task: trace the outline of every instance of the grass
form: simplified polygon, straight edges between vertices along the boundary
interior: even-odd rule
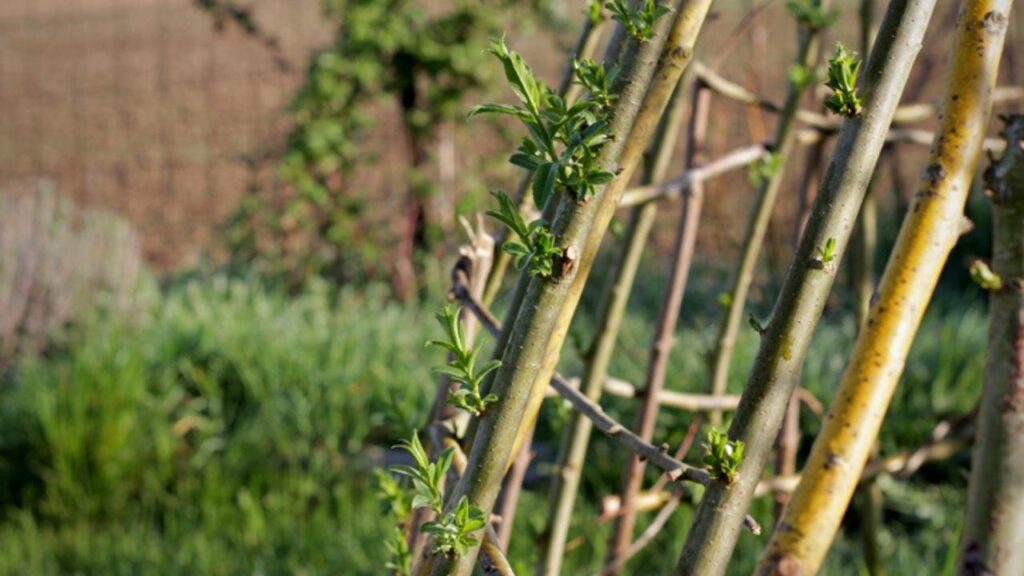
[[[150,294],[137,317],[121,318],[101,314],[71,329],[62,348],[20,361],[0,386],[0,574],[381,574],[388,520],[376,498],[372,471],[388,459],[388,447],[422,422],[435,384],[428,367],[441,363],[437,352],[422,345],[438,334],[431,316],[441,296],[430,295],[420,304],[398,305],[379,289],[333,291],[318,283],[293,299],[256,283],[216,278],[181,282]],[[882,453],[913,446],[925,438],[938,417],[970,410],[980,385],[986,323],[980,306],[946,298],[929,314],[882,435]],[[912,573],[924,565],[938,573],[955,538],[963,504],[965,458],[926,467],[910,482],[884,481],[887,502],[886,554],[892,573]],[[565,574],[587,573],[600,566],[609,526],[596,523],[600,497],[614,491],[625,454],[602,437],[596,439],[590,453],[572,538],[580,538],[566,559]],[[531,573],[547,500],[547,478],[564,406],[551,402],[537,439],[538,464],[529,476],[511,549],[512,561],[522,573]],[[702,390],[713,297],[697,290],[680,332],[668,385],[677,390]],[[824,401],[837,381],[854,333],[850,319],[833,312],[820,329],[804,374],[806,387]],[[611,373],[639,382],[657,298],[653,286],[634,302]],[[661,536],[629,566],[634,573],[658,573],[673,564],[692,510],[684,505]],[[856,532],[844,533],[830,557],[825,574],[856,574],[861,568]],[[738,392],[757,343],[753,331],[743,332],[731,387]],[[692,415],[665,411],[656,437],[678,443]],[[763,542],[748,534],[741,539],[732,573],[749,573]],[[630,421],[634,405],[609,399],[608,410]],[[770,503],[763,499],[752,512],[763,524],[770,518]],[[590,313],[585,308],[573,332],[587,335]],[[569,352],[562,371],[575,374],[579,360]],[[808,416],[802,424],[809,434],[817,430],[817,420]]]

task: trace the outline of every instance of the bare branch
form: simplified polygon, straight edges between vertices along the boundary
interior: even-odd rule
[[[778,114],[782,112],[782,106],[766,97],[755,93],[740,85],[725,78],[701,62],[694,61],[693,69],[697,76],[701,80],[718,95],[739,103],[757,107],[765,111]],[[910,124],[930,120],[936,117],[938,110],[936,104],[921,102],[901,105],[897,108],[893,118],[893,124]],[[836,133],[841,126],[841,121],[809,110],[798,110],[796,114],[798,120],[805,126]],[[994,104],[1012,103],[1024,100],[1024,87],[1014,86],[1003,86],[995,89],[992,96]]]
[[[767,151],[764,145],[750,145],[733,151],[705,165],[687,170],[683,175],[659,184],[634,188],[625,192],[619,207],[633,206],[657,200],[675,200],[689,187],[706,181],[736,169],[744,167],[757,160],[763,158]]]
[[[685,480],[707,486],[710,482],[710,477],[705,470],[690,466],[668,455],[663,449],[643,441],[639,437],[609,415],[599,406],[580,393],[577,388],[557,374],[551,379],[550,386],[577,410],[593,422],[594,426],[635,454],[648,461],[663,471],[671,481]],[[469,309],[480,312],[482,318],[491,318],[481,323],[496,336],[501,333],[501,327],[493,321],[493,316],[478,304],[471,306],[467,303]],[[753,533],[760,533],[760,527],[753,518],[747,517],[743,521]]]

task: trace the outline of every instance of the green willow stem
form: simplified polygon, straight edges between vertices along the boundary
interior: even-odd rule
[[[657,202],[649,202],[632,209],[624,242],[614,264],[609,283],[604,292],[594,341],[587,350],[580,389],[591,401],[598,402],[601,397],[627,305],[644,249],[657,213]],[[537,570],[539,574],[556,575],[560,572],[577,492],[593,426],[591,421],[579,412],[573,411],[566,423],[550,490],[551,503],[542,542],[541,558]],[[652,150],[653,158],[643,180],[646,185],[664,180],[670,167],[683,117],[685,96],[681,81],[660,126]]]
[[[659,397],[663,391],[675,329],[680,313],[695,249],[704,195],[703,185],[690,186],[681,204],[669,281],[662,300],[657,326],[652,338],[645,381],[641,394],[641,404],[633,429],[641,439],[649,442],[653,438],[658,411],[660,407]],[[620,574],[626,562],[619,562],[625,555],[633,539],[637,513],[636,503],[644,475],[645,461],[631,453],[628,458],[620,496],[621,512],[616,518],[611,537],[606,565],[614,567],[610,573]],[[694,88],[690,126],[687,145],[687,166],[691,169],[699,168],[704,161],[702,154],[709,115],[711,94],[699,82]]]
[[[536,378],[527,413],[531,423],[535,420],[545,395],[542,383],[548,381],[553,373],[560,357],[562,346],[592,267],[612,218],[624,197],[628,182],[639,163],[648,142],[655,132],[663,113],[682,74],[691,60],[697,38],[711,4],[711,0],[682,0],[677,8],[667,44],[656,65],[656,72],[648,86],[636,121],[624,144],[619,160],[620,172],[598,199],[593,225],[588,232],[579,260],[578,271],[569,288],[565,306],[561,309],[556,324],[557,330],[551,334],[541,371]],[[651,51],[650,40],[640,44],[641,52]],[[628,55],[637,43],[629,43],[622,52]]]
[[[952,65],[943,102],[940,129],[911,208],[905,218],[887,264],[867,323],[859,334],[828,413],[806,463],[802,477],[783,518],[763,554],[756,574],[816,573],[827,554],[876,440],[889,404],[904,369],[909,350],[945,264],[960,235],[964,209],[982,148],[1012,0],[967,0],[962,4],[951,54]]]
[[[870,178],[882,148],[891,121],[937,0],[893,0],[889,5],[862,78],[864,107],[860,115],[845,121],[801,241],[784,282],[771,319],[763,335],[756,360],[728,434],[730,438],[745,442],[746,454],[733,484],[713,483],[701,501],[677,567],[677,574],[723,575],[739,535],[740,518],[748,509],[794,389],[814,332],[834,281],[835,267],[819,260],[818,253],[832,238],[835,248],[834,264],[841,260]]]
[[[485,308],[489,308],[501,287],[512,256],[500,248],[505,238],[495,240],[493,262],[484,289],[482,304]],[[595,24],[588,18],[574,52],[574,59],[592,58],[596,52],[608,22],[606,18]],[[530,276],[521,274],[511,294],[503,325],[512,326],[525,296]],[[565,96],[577,96],[581,87],[574,81],[575,73],[570,59],[559,87],[559,94]],[[528,171],[521,180],[517,189],[517,204],[521,214],[527,209],[530,196],[526,192],[530,187],[533,171]],[[559,204],[553,198],[543,208],[542,218],[549,223],[554,217]],[[474,418],[470,422],[465,437],[467,450],[475,438],[478,420]],[[509,331],[504,331],[499,337],[494,348],[496,354],[508,344]],[[482,384],[482,392],[485,396],[489,392],[495,373],[491,373]],[[613,51],[609,48],[609,61],[617,61],[617,50]]]
[[[995,574],[1024,574],[1024,425],[1024,146],[1024,116],[1016,115],[1008,119],[1006,129],[1007,151],[999,162],[991,166],[986,175],[993,201],[993,230],[994,240],[992,268],[1003,286],[990,294],[989,348],[978,422],[978,436],[973,458],[966,519],[962,537],[960,563],[961,574],[978,574],[982,565]]]
[[[672,16],[662,18],[655,26],[653,37],[632,50],[625,48],[617,102],[610,121],[609,132],[617,136],[602,147],[596,162],[599,169],[616,172],[618,176],[589,200],[581,203],[570,195],[561,195],[551,229],[563,250],[557,272],[550,277],[531,277],[514,323],[508,327],[509,337],[501,355],[503,365],[496,371],[490,391],[500,398],[479,420],[466,472],[448,499],[448,507],[465,495],[469,503],[490,514],[511,458],[534,422],[554,365],[550,360],[549,349],[561,350],[569,321],[560,322],[564,314],[570,320],[578,302],[572,289],[583,284],[590,271],[589,263],[583,258],[600,209],[607,201],[614,208],[623,192],[655,125],[661,117],[690,52],[711,0],[680,2]],[[464,555],[436,557],[431,574],[466,576],[472,573],[480,549],[475,546]],[[663,79],[672,81],[668,90],[654,90]],[[601,237],[608,223],[599,221]],[[641,151],[632,157],[636,145]],[[695,14],[694,3],[700,8]]]
[[[720,323],[711,363],[708,392],[716,395],[725,394],[734,350],[749,290],[752,284],[757,263],[772,214],[784,180],[785,170],[794,149],[797,133],[797,113],[799,105],[807,86],[791,82],[774,139],[778,163],[770,176],[764,178],[757,191],[757,199],[746,230],[741,257],[732,280],[727,311]],[[818,58],[819,31],[802,27],[796,64],[807,70],[814,69]],[[711,426],[721,426],[722,413],[711,413],[710,420]],[[828,0],[815,3],[823,9],[828,9]]]

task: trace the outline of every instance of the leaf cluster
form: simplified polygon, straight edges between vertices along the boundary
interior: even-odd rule
[[[820,259],[823,264],[829,264],[834,261],[838,253],[837,242],[835,238],[829,236],[823,248],[817,248]]]
[[[669,7],[657,3],[653,0],[642,0],[633,9],[629,5],[628,0],[612,0],[605,4],[613,19],[621,23],[623,27],[630,36],[640,41],[649,40],[653,35],[653,28],[658,19],[672,11]]]
[[[969,269],[970,275],[973,281],[982,289],[988,291],[998,291],[1002,289],[1003,285],[1002,278],[984,261],[980,259],[974,259],[970,264]]]
[[[463,496],[459,500],[454,509],[447,513],[438,521],[425,523],[423,527],[424,532],[433,535],[435,540],[434,553],[464,555],[472,548],[479,544],[481,540],[471,535],[486,527],[486,518],[483,510],[470,504],[467,498]]]
[[[499,211],[488,211],[487,215],[493,217],[501,222],[518,237],[518,241],[508,240],[503,243],[502,249],[513,256],[516,268],[528,270],[531,274],[542,277],[549,277],[553,274],[556,258],[561,254],[555,238],[548,228],[547,222],[542,219],[538,219],[527,225],[510,197],[503,191],[499,190],[493,194],[499,201]]]
[[[827,10],[821,6],[819,1],[813,0],[788,0],[787,7],[798,23],[814,32],[833,26],[839,18],[839,10]]]
[[[833,90],[832,94],[825,99],[825,106],[835,114],[847,117],[853,117],[859,114],[862,108],[862,103],[857,90],[856,83],[857,75],[861,66],[861,61],[856,52],[847,50],[843,44],[837,42],[835,52],[829,63],[827,74],[826,86]]]
[[[509,49],[503,40],[493,42],[491,52],[501,61],[507,81],[520,102],[519,106],[500,104],[485,104],[474,107],[468,116],[480,114],[498,114],[514,117],[524,125],[528,133],[516,153],[510,157],[510,163],[534,172],[531,186],[534,202],[541,209],[556,191],[570,193],[580,202],[594,195],[597,187],[611,181],[615,174],[601,169],[597,164],[598,151],[611,137],[608,131],[608,117],[615,98],[610,89],[617,74],[614,70],[607,72],[598,64],[588,61],[575,61],[576,81],[587,88],[590,94],[588,99],[580,99],[570,105],[536,77],[518,53]]]
[[[438,458],[436,462],[431,462],[418,436],[414,433],[410,440],[404,440],[394,447],[405,451],[412,456],[415,465],[395,465],[390,468],[393,472],[411,479],[413,487],[413,497],[411,503],[413,510],[426,507],[439,512],[443,506],[443,494],[441,488],[444,477],[451,465],[454,454],[454,449],[445,450]]]
[[[768,153],[755,162],[751,163],[748,169],[748,179],[752,186],[759,187],[766,183],[773,177],[780,167],[782,162],[781,154],[776,153]]]
[[[479,417],[491,403],[497,401],[498,397],[492,393],[481,397],[480,384],[487,375],[501,366],[501,361],[492,359],[477,370],[476,363],[481,346],[469,347],[460,317],[461,308],[455,305],[446,305],[435,317],[446,331],[447,340],[433,340],[427,343],[444,349],[452,355],[448,365],[434,369],[435,373],[443,374],[462,385],[459,389],[453,392],[448,399],[448,403]]]
[[[802,90],[808,86],[818,81],[821,72],[816,68],[811,68],[798,64],[794,64],[788,70],[788,79],[795,89]]]
[[[701,444],[705,451],[704,464],[714,478],[727,484],[731,484],[735,479],[740,464],[744,458],[745,444],[739,440],[729,440],[727,433],[713,427],[707,434],[705,442]]]
[[[603,4],[602,0],[589,0],[585,11],[587,17],[591,24],[596,25],[600,23],[603,19]]]
[[[425,523],[423,527],[424,532],[434,535],[434,553],[463,555],[470,549],[479,544],[479,539],[472,535],[486,526],[485,513],[479,508],[470,504],[464,495],[452,510],[445,514],[443,508],[443,497],[441,485],[445,475],[451,466],[454,455],[454,449],[450,448],[441,453],[436,462],[431,462],[415,432],[410,440],[401,442],[397,447],[403,449],[413,457],[414,465],[396,465],[391,468],[393,472],[411,479],[413,487],[412,507],[416,509],[421,508],[429,508],[435,513],[437,520]]]

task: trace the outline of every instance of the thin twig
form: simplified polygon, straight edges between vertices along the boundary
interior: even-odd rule
[[[762,159],[767,152],[766,146],[758,144],[746,146],[735,150],[717,159],[702,166],[691,168],[680,176],[656,185],[636,187],[625,192],[619,207],[633,206],[657,200],[675,200],[691,186],[701,183],[733,170],[744,167],[757,160]]]
[[[897,479],[906,480],[919,470],[924,464],[946,460],[964,452],[973,444],[975,435],[974,424],[970,421],[965,421],[951,427],[947,434],[934,437],[917,448],[906,450],[884,457],[873,458],[866,466],[858,482],[865,483],[883,475],[889,476]],[[801,477],[800,473],[786,476],[774,476],[760,480],[754,491],[754,498],[764,497],[777,492],[793,492],[799,484]],[[645,493],[646,501],[660,503],[669,501],[677,491],[669,487]],[[614,510],[619,504],[617,497],[608,497],[603,504],[605,508]],[[655,506],[647,505],[644,510],[651,509]],[[940,427],[946,423],[940,423]]]
[[[973,426],[966,426],[950,436],[931,440],[920,447],[870,461],[864,469],[860,479],[860,483],[868,482],[882,475],[887,475],[895,478],[906,479],[919,470],[924,464],[948,459],[964,451],[972,445],[974,436]],[[792,493],[796,489],[801,479],[800,474],[781,476],[763,479],[758,485],[755,491],[755,497],[761,497],[777,491]]]
[[[561,376],[555,375],[550,382],[551,387],[577,410],[593,422],[594,426],[635,454],[648,461],[663,471],[671,481],[690,481],[706,486],[710,483],[710,477],[705,470],[690,466],[668,455],[665,450],[643,441],[639,437],[609,415],[598,405],[589,400]],[[478,305],[474,307],[466,306],[472,310],[480,310],[482,323],[494,336],[501,333],[501,327],[493,321],[493,316]],[[760,527],[754,519],[748,516],[743,522],[755,534],[760,534]]]
[[[459,247],[459,257],[451,271],[452,285],[460,287],[470,298],[481,295],[491,267],[494,241],[486,231],[482,217],[478,214],[475,227],[465,218],[459,218],[466,234],[467,242]],[[441,375],[431,411],[431,423],[451,422],[465,415],[448,403],[449,396],[458,389],[458,383],[453,381],[446,375]],[[422,532],[422,525],[433,518],[433,511],[426,507],[415,510],[407,526],[407,542],[416,559],[422,556],[416,552],[425,548],[426,534]],[[467,345],[471,345],[476,338],[478,321],[476,315],[464,312],[459,316],[464,328]],[[437,456],[442,449],[437,445],[431,445],[432,456]],[[448,362],[454,357],[449,352]],[[448,298],[456,298],[451,293]]]
[[[680,206],[681,211],[676,231],[668,283],[662,298],[656,326],[650,343],[647,367],[634,429],[641,440],[652,441],[660,408],[659,393],[663,390],[668,371],[668,362],[692,264],[703,205],[704,187],[700,184],[691,184]],[[628,548],[633,539],[636,520],[635,499],[642,485],[646,461],[636,456],[629,456],[620,491],[622,498],[622,514],[616,519],[609,546],[606,564],[619,566],[614,573],[619,574],[623,565],[614,563]],[[698,83],[693,90],[690,124],[687,135],[686,168],[699,168],[704,161],[704,146],[712,93]]]
[[[602,569],[599,574],[604,575],[617,573],[624,566],[626,562],[638,553],[645,547],[660,533],[682,501],[683,495],[682,491],[674,491],[667,502],[663,505],[654,519],[641,535]],[[677,459],[684,460],[698,433],[703,418],[697,417],[691,422],[685,438],[675,455]],[[661,476],[652,490],[660,490],[666,482],[666,476]]]
[[[725,78],[703,63],[694,61],[693,69],[699,79],[706,83],[717,95],[739,103],[757,107],[765,111],[778,114],[783,110],[781,105],[764,96],[751,91],[741,85]],[[910,124],[934,119],[938,112],[936,104],[918,102],[901,105],[897,108],[893,120],[893,124]],[[806,126],[831,132],[837,132],[841,127],[842,121],[813,111],[801,109],[796,112],[797,119]],[[993,103],[998,104],[1017,102],[1024,99],[1024,87],[1016,86],[1000,86],[993,93]]]
[[[905,143],[928,147],[934,143],[935,132],[921,129],[901,128],[891,128],[887,134],[885,140],[887,144]],[[798,142],[805,145],[818,143],[827,135],[834,132],[830,130],[826,131],[814,128],[804,128],[798,132]],[[1002,153],[1005,149],[1005,141],[995,138],[985,138],[982,145],[984,151],[993,154]]]

